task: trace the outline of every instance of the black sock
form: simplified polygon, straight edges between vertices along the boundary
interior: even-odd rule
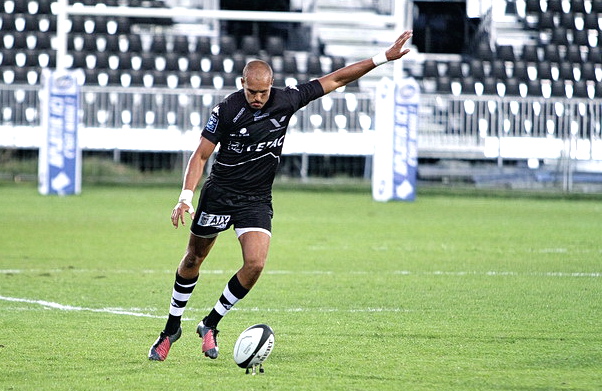
[[[196,285],[198,278],[198,276],[192,279],[186,279],[181,277],[177,272],[174,284],[170,306],[168,319],[165,327],[164,332],[168,334],[175,334],[180,326],[182,315],[189,299]]]
[[[203,321],[206,326],[215,328],[223,317],[226,315],[237,302],[245,297],[249,290],[243,287],[238,279],[236,273],[229,281],[225,288],[221,296],[208,316]]]

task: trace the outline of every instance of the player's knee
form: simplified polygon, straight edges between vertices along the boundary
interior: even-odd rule
[[[182,266],[187,269],[192,269],[199,268],[205,258],[206,255],[200,254],[196,254],[190,251],[187,251],[184,256],[181,262]]]
[[[253,278],[253,276],[256,280],[259,276],[263,270],[265,265],[265,260],[263,259],[247,259],[246,261],[245,259],[244,270],[245,268],[247,274]]]

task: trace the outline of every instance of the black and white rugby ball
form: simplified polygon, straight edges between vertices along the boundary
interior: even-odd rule
[[[256,324],[243,331],[238,338],[234,346],[233,357],[237,365],[242,368],[251,368],[264,362],[270,354],[274,346],[274,332],[267,324]]]

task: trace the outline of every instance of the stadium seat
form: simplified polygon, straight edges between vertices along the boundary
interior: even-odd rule
[[[451,61],[447,63],[447,67],[445,75],[453,79],[460,79],[464,77],[463,71],[462,68],[462,63],[460,62],[455,61]]]
[[[323,74],[321,59],[317,56],[308,56],[307,58],[306,69],[306,73],[312,76],[309,77],[311,77],[318,76]]]
[[[588,34],[587,30],[574,30],[573,33],[572,44],[578,46],[589,46],[589,43]]]
[[[24,14],[29,13],[28,4],[28,0],[12,0],[14,8],[13,9],[13,13],[16,14]]]
[[[196,39],[193,52],[202,55],[208,55],[212,53],[211,46],[212,46],[210,38],[205,36],[200,36],[196,38]]]
[[[442,76],[436,79],[436,91],[442,93],[448,93],[448,94],[452,92],[451,87],[451,81],[449,77],[445,76]]]
[[[210,71],[213,72],[224,72],[224,56],[220,55],[214,55],[210,57]]]
[[[476,79],[475,80],[481,79],[485,77],[485,71],[483,63],[478,59],[472,59],[469,64],[470,74],[472,76]]]
[[[153,35],[151,44],[150,49],[151,52],[157,54],[163,54],[167,52],[167,46],[166,37],[163,35],[156,34],[154,35]]]
[[[422,73],[422,77],[425,78],[438,78],[442,75],[440,75],[438,65],[436,61],[432,60],[425,60],[423,63]]]
[[[527,92],[528,96],[537,97],[541,97],[542,95],[542,91],[541,84],[539,80],[529,80],[527,83]]]
[[[596,81],[595,67],[594,63],[588,62],[581,64],[580,73],[580,80],[587,80]]]
[[[554,79],[553,75],[552,74],[552,66],[550,62],[546,61],[542,61],[537,64],[537,78],[541,80],[550,80]]]
[[[528,66],[526,62],[524,61],[517,61],[513,64],[512,73],[512,77],[516,78],[516,79],[521,81],[525,81],[529,79],[528,70]]]
[[[560,14],[559,26],[557,26],[570,31],[577,29],[576,28],[576,15],[572,12],[567,12],[569,13],[564,13]]]
[[[512,77],[510,78],[509,78],[504,81],[505,89],[505,96],[518,96],[520,95],[519,80],[516,78]]]
[[[283,65],[282,70],[285,75],[291,75],[296,76],[298,72],[298,66],[297,61],[295,56],[285,56],[283,59]]]
[[[232,56],[232,63],[233,61],[232,67],[232,71],[230,71],[239,77],[242,73],[243,69],[246,64],[246,61],[245,57],[239,54],[236,54]]]
[[[561,80],[571,80],[571,81],[575,79],[574,72],[574,67],[572,63],[565,61],[561,62],[558,66],[559,75],[558,79]]]
[[[52,14],[51,5],[54,1],[55,0],[39,0],[37,1],[38,5],[38,8],[37,15],[48,14]]]
[[[254,56],[258,55],[261,49],[261,45],[258,37],[251,35],[246,35],[241,38],[240,50],[244,55]]]
[[[131,34],[124,37],[127,41],[127,51],[132,52],[139,53],[143,51],[142,41],[140,35],[136,34]]]
[[[187,70],[189,72],[199,72],[201,69],[201,62],[202,58],[201,53],[195,52],[191,53],[187,56],[188,61]]]
[[[494,60],[492,63],[491,67],[491,71],[490,75],[498,80],[503,80],[507,78],[507,68],[505,63],[501,60]]]
[[[495,53],[488,42],[480,42],[477,48],[477,54],[476,52],[477,57],[484,61],[492,61],[495,57]]]
[[[237,46],[235,38],[231,36],[227,35],[221,35],[219,39],[219,53],[223,55],[233,55],[237,50]]]
[[[525,12],[528,14],[538,14],[542,12],[541,6],[539,0],[526,0],[525,5]]]
[[[537,46],[533,45],[525,44],[527,45],[523,45],[522,52],[520,58],[525,61],[528,62],[537,62],[539,61],[538,50]]]
[[[496,50],[496,58],[501,60],[503,61],[512,62],[516,60],[515,54],[514,51],[514,47],[511,45],[497,45]]]
[[[538,26],[537,26],[540,31],[553,30],[556,26],[554,20],[554,14],[548,10],[548,11],[541,13],[539,16]]]
[[[176,71],[180,69],[179,65],[179,61],[181,57],[181,55],[177,53],[171,52],[170,53],[166,53],[164,57],[165,61],[165,70],[168,71]]]
[[[267,54],[270,56],[280,56],[284,55],[284,41],[282,37],[278,36],[268,36],[266,39],[265,49]]]
[[[550,43],[544,47],[544,54],[543,58],[544,60],[549,62],[558,63],[561,61],[560,52],[558,47],[556,44]]]
[[[584,15],[584,29],[590,30],[594,30],[599,31],[600,29],[599,19],[598,12],[592,12],[592,13]]]
[[[564,27],[559,26],[555,28],[552,32],[552,36],[550,41],[552,44],[565,46],[569,45],[568,35],[567,33],[567,29]]]
[[[571,0],[571,11],[574,13],[586,13],[585,3],[584,0]]]
[[[187,36],[185,35],[176,35],[173,40],[173,47],[172,51],[175,53],[182,54],[188,54],[189,52],[189,41]]]
[[[462,94],[466,94],[473,95],[475,94],[475,79],[471,76],[467,76],[461,79],[461,88]]]
[[[587,58],[587,61],[594,64],[602,64],[602,54],[599,47],[593,47],[589,49],[589,50]]]
[[[547,0],[547,10],[550,11],[559,13],[563,13],[562,0]]]
[[[556,97],[567,97],[565,85],[565,82],[562,80],[556,80],[551,82],[551,96]]]
[[[588,90],[586,82],[583,80],[579,81],[578,81],[573,84],[573,97],[582,98],[589,98]]]

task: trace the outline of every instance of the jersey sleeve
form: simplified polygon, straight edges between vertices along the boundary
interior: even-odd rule
[[[210,141],[216,145],[219,141],[221,132],[220,125],[220,106],[219,104],[214,107],[208,120],[202,132],[202,136]]]
[[[289,99],[295,110],[297,110],[307,105],[312,101],[321,97],[324,95],[324,91],[320,83],[317,79],[315,79],[309,82],[300,84],[293,86],[286,87],[284,91],[286,92],[289,97]]]

